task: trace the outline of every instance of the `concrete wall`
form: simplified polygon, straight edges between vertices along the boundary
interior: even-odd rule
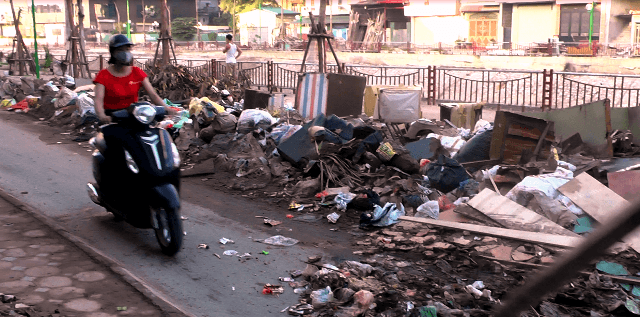
[[[545,42],[550,38],[558,34],[559,26],[559,17],[560,11],[558,6],[551,4],[519,4],[513,6],[512,42],[520,43]]]
[[[601,147],[607,144],[606,136],[606,127],[604,101],[600,101],[577,107],[552,110],[545,112],[522,113],[522,115],[543,119],[554,122],[555,133],[556,139],[563,140],[571,136],[576,133],[580,133],[583,142],[595,148]],[[640,138],[640,108],[611,108],[611,122],[613,130],[628,130],[632,128],[636,139]]]
[[[452,16],[448,17],[416,17],[412,18],[412,24],[413,28],[412,35],[412,41],[416,44],[435,44],[439,42],[449,44],[454,42],[459,39],[463,39],[468,37],[469,29],[469,22],[461,16]]]
[[[359,3],[359,0],[342,0],[342,4],[339,4],[339,0],[332,0],[331,6],[327,6],[325,12],[328,16],[330,12],[333,14],[351,14],[351,4]],[[315,16],[319,16],[319,8],[320,0],[304,0],[303,7],[307,9],[302,11],[301,15],[307,17],[310,10]]]
[[[629,129],[633,133],[634,137],[634,143],[636,144],[640,144],[640,107],[634,107],[632,108],[628,108]]]
[[[270,11],[264,10],[255,10],[239,14],[238,15],[238,27],[244,26],[257,27],[268,27],[270,30],[277,27],[276,14]]]

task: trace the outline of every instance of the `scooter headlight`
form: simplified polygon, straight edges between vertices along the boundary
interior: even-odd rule
[[[173,167],[175,168],[179,168],[181,163],[179,152],[175,143],[171,143],[172,154],[173,162]]]
[[[141,105],[136,107],[133,111],[133,114],[136,119],[140,122],[144,124],[149,124],[152,122],[156,115],[156,111],[154,107],[150,105]]]
[[[134,160],[130,154],[126,149],[125,152],[125,157],[127,166],[132,172],[136,174],[139,173],[139,169],[137,165]]]

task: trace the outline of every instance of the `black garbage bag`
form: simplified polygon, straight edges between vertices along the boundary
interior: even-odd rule
[[[489,129],[475,135],[468,141],[463,145],[453,158],[458,162],[461,163],[489,160],[490,158],[490,154],[491,142],[493,133],[493,129]]]
[[[363,193],[367,196],[365,197],[357,197],[347,204],[347,209],[353,209],[361,211],[369,211],[374,209],[375,205],[381,205],[380,197],[377,193],[370,189],[366,189]]]
[[[441,154],[436,162],[432,162],[427,165],[427,170],[426,175],[429,179],[430,184],[432,188],[435,188],[442,192],[447,193],[459,187],[460,183],[470,178],[465,169],[455,160],[442,155]]]

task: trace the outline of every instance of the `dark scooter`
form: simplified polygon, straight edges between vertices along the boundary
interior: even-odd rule
[[[113,123],[101,127],[101,132],[89,141],[95,148],[93,155],[93,172],[96,183],[87,183],[88,193],[92,201],[114,214],[116,220],[123,220],[138,228],[153,228],[163,254],[174,255],[180,250],[183,237],[179,192],[180,186],[180,158],[177,148],[167,130],[152,127],[152,123],[161,121],[167,114],[165,108],[154,106],[145,102],[133,103],[129,108],[112,112]]]

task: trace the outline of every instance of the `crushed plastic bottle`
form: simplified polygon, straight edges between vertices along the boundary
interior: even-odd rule
[[[334,212],[328,215],[327,216],[328,221],[335,224],[340,217],[340,215],[338,213]]]
[[[334,199],[337,205],[338,210],[343,210],[343,211],[347,209],[347,204],[351,202],[356,196],[356,194],[350,193],[339,193]]]
[[[299,241],[295,239],[291,238],[288,238],[280,235],[276,235],[263,240],[262,242],[267,244],[279,246],[292,246],[298,243]]]

